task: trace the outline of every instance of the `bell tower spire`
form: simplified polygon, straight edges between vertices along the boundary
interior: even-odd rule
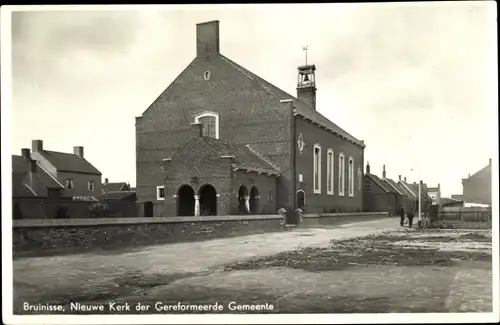
[[[315,65],[307,65],[308,46],[304,46],[303,50],[305,53],[305,57],[306,65],[298,67],[297,98],[303,102],[309,105],[312,109],[316,110],[316,95],[315,72]]]

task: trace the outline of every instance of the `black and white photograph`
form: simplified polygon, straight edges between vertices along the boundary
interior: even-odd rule
[[[498,79],[497,4],[493,1],[418,1],[408,2],[140,5],[10,5],[1,7],[2,239],[2,311],[5,324],[71,324],[416,323],[462,323],[499,322]]]

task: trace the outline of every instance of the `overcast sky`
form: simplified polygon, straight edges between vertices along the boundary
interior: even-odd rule
[[[195,57],[195,23],[211,20],[220,20],[220,49],[223,54],[288,92],[295,95],[296,67],[305,62],[302,46],[309,46],[308,62],[317,66],[317,109],[366,144],[365,160],[370,162],[372,172],[381,175],[382,165],[386,165],[388,176],[396,179],[400,174],[415,182],[419,176],[410,169],[420,170],[423,179],[430,187],[440,183],[444,196],[462,193],[461,179],[487,165],[489,157],[494,159],[498,133],[497,102],[496,6],[494,2],[438,2],[434,3],[412,3],[232,6],[226,5],[160,7],[143,9],[94,11],[41,11],[15,12],[12,17],[13,154],[20,154],[22,148],[31,146],[31,139],[43,139],[45,149],[72,152],[72,146],[84,145],[86,158],[111,181],[128,181],[135,186],[135,116],[139,116],[190,62]]]

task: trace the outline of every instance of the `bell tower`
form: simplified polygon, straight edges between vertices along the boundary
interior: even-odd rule
[[[312,107],[312,109],[316,110],[316,94],[315,71],[315,65],[306,65],[298,67],[297,98]]]

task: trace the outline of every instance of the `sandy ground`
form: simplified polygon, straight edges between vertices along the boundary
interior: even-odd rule
[[[279,312],[392,312],[491,311],[491,261],[484,257],[485,251],[491,253],[491,244],[483,234],[481,240],[465,238],[470,232],[421,232],[401,230],[396,219],[386,220],[362,222],[320,229],[304,229],[283,233],[273,233],[196,242],[145,247],[119,253],[68,255],[64,256],[20,259],[14,261],[14,302],[18,307],[23,301],[66,304],[71,301],[90,302],[120,301],[125,302],[186,301],[195,303],[234,300],[258,303],[269,302],[279,306]],[[478,253],[474,249],[464,258],[451,248],[463,249],[464,243],[480,245],[483,256],[474,260],[469,255]],[[352,240],[365,235],[366,240]]]

